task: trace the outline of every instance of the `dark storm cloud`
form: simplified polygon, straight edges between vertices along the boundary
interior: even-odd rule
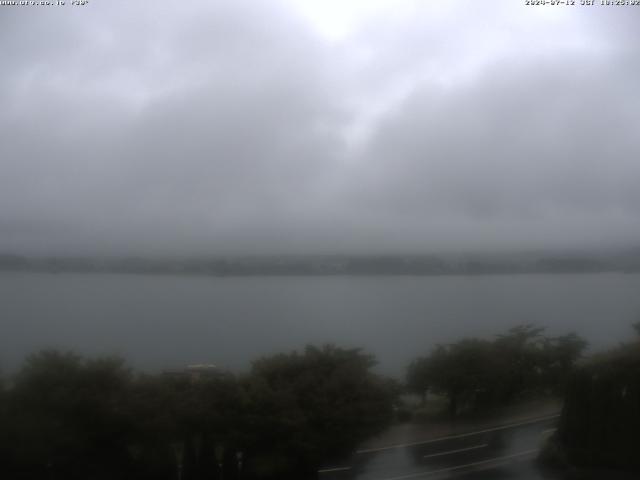
[[[0,101],[0,250],[58,253],[243,253],[420,250],[632,244],[640,239],[639,155],[638,34],[630,18],[638,19],[637,12],[589,11],[549,18],[498,1],[492,10],[461,1],[449,9],[429,10],[408,1],[397,5],[393,15],[374,10],[339,38],[329,37],[292,2],[194,2],[187,7],[158,1],[153,9],[124,2],[101,2],[82,9],[52,8],[46,11],[4,7],[0,21],[0,42],[16,46],[3,52]]]

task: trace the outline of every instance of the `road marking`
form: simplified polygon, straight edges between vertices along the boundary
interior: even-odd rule
[[[484,433],[486,433],[538,423],[556,418],[560,416],[559,414],[555,414],[524,421],[505,425],[477,431],[446,436],[428,440],[402,444],[397,444],[381,447],[357,450],[354,454],[361,454],[372,453],[391,449],[404,448],[414,446],[421,445],[454,439],[464,438]]]
[[[401,480],[429,476],[438,474],[454,472],[466,468],[480,466],[492,463],[504,463],[509,460],[530,455],[538,452],[538,449],[533,449],[514,454],[471,463],[436,470],[419,472],[405,475],[387,478],[382,480]]]
[[[327,473],[343,471],[347,471],[351,469],[351,467],[336,467],[334,468],[330,468],[318,470],[317,473],[321,474],[323,473]]]
[[[549,429],[543,430],[541,433],[543,436],[554,432],[557,431],[557,428],[551,428]]]
[[[480,444],[482,445],[478,445],[459,449],[443,452],[425,455],[424,454],[423,458],[429,458],[447,455],[478,449],[488,447],[488,444]]]

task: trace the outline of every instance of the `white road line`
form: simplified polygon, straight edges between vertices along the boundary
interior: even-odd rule
[[[555,414],[528,420],[477,431],[446,436],[428,440],[402,444],[397,444],[381,447],[357,450],[354,454],[361,454],[372,453],[392,449],[403,448],[432,443],[436,443],[442,441],[454,439],[464,438],[484,433],[486,433],[538,423],[556,418],[560,416],[559,414]]]
[[[546,435],[554,432],[558,429],[556,428],[552,428],[544,430],[541,433],[541,435]]]
[[[321,469],[316,472],[320,474],[325,473],[337,472],[342,471],[347,471],[351,469],[351,467],[336,467],[335,468]]]
[[[429,458],[447,455],[463,452],[482,448],[488,447],[488,444],[480,444],[482,445],[478,445],[449,451],[431,454],[425,455],[424,454],[423,458]]]
[[[516,458],[528,456],[539,451],[537,449],[530,450],[527,450],[519,453],[490,459],[441,469],[437,470],[418,472],[410,474],[382,479],[385,480],[403,480],[413,478],[424,477],[439,474],[454,472],[462,469],[496,463],[500,464]]]

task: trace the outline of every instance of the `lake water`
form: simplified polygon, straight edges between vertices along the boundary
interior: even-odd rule
[[[124,356],[133,367],[146,370],[177,368],[192,363],[214,363],[236,371],[248,368],[251,360],[261,355],[303,347],[308,343],[332,343],[348,347],[360,347],[376,356],[382,373],[401,376],[412,357],[428,353],[433,345],[469,336],[491,336],[523,322],[546,326],[552,335],[575,331],[586,338],[594,349],[609,347],[633,337],[630,323],[640,318],[640,275],[610,274],[578,275],[514,275],[414,277],[410,276],[338,277],[225,277],[2,273],[0,277],[0,369],[12,372],[27,354],[46,347],[70,349],[87,354],[116,354]]]

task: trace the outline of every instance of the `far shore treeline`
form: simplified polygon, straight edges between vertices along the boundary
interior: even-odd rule
[[[492,339],[467,338],[448,345],[441,345],[409,364],[404,384],[374,373],[375,357],[359,350],[328,345],[259,358],[246,373],[234,374],[206,364],[154,374],[136,373],[117,357],[86,358],[73,353],[49,350],[30,355],[16,374],[0,379],[0,467],[3,477],[19,480],[44,479],[228,479],[316,479],[318,467],[344,460],[363,442],[396,421],[418,420],[417,414],[433,396],[442,405],[441,419],[480,414],[522,401],[543,397],[563,399],[571,386],[571,400],[556,448],[554,458],[584,458],[589,445],[577,445],[568,421],[584,430],[582,403],[576,396],[576,378],[585,378],[589,363],[581,359],[587,342],[574,333],[553,337],[533,325],[520,325]],[[626,392],[625,403],[638,397],[637,385],[627,384],[638,375],[637,364],[624,375],[625,386],[607,384],[607,392]],[[629,411],[640,413],[639,407],[624,406]],[[625,347],[636,352],[637,344]],[[407,403],[408,394],[416,400]]]
[[[21,272],[159,274],[180,274],[230,276],[275,275],[463,275],[486,274],[553,273],[594,273],[613,272],[640,273],[640,247],[617,252],[597,253],[568,253],[557,252],[499,255],[373,255],[247,256],[170,258],[126,257],[102,257],[28,256],[0,253],[0,271]]]

